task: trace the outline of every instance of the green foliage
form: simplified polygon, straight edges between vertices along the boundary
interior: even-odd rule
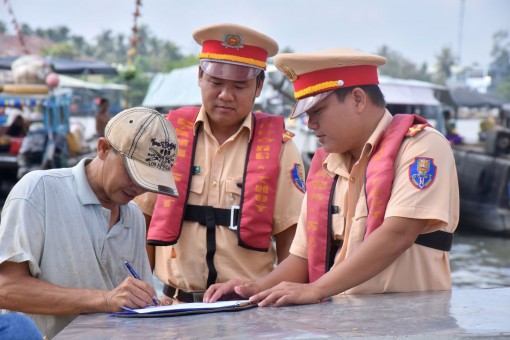
[[[436,83],[440,84],[445,85],[447,80],[451,77],[452,73],[452,68],[455,64],[455,58],[451,49],[445,46],[441,51],[439,55],[436,55],[436,71],[434,75],[433,74],[433,79]]]
[[[5,34],[7,32],[7,28],[5,23],[4,22],[0,20],[0,34]]]
[[[396,78],[407,79],[414,79],[426,81],[431,81],[430,75],[426,73],[427,65],[425,64],[418,68],[416,65],[404,57],[398,52],[392,50],[387,46],[383,45],[376,53],[387,58],[387,63],[380,67],[381,74],[392,77]]]
[[[504,79],[495,87],[494,94],[499,98],[507,102],[510,102],[510,77]]]
[[[73,59],[78,57],[79,55],[78,51],[70,44],[68,43],[62,43],[51,46],[42,48],[40,54],[43,56],[49,56],[61,58]]]
[[[159,72],[168,72],[173,69],[198,64],[198,58],[193,55],[184,56],[173,42],[157,38],[145,24],[138,28],[138,35],[136,47],[137,52],[132,65],[128,65],[128,52],[132,46],[130,37],[123,33],[115,34],[110,30],[105,30],[95,37],[92,43],[87,42],[82,36],[72,34],[66,26],[60,26],[46,29],[38,28],[31,28],[28,24],[24,24],[20,27],[25,35],[34,35],[54,41],[56,45],[41,49],[41,55],[73,59],[90,58],[101,60],[107,63],[118,65],[117,69],[119,74],[113,81],[127,84],[130,88],[127,94],[127,101],[129,106],[141,104],[146,93],[152,74]],[[6,32],[6,28],[4,23],[0,21],[0,33]]]
[[[510,100],[510,46],[509,31],[502,30],[497,32],[493,36],[493,47],[490,55],[494,58],[490,65],[489,74],[492,80],[488,92],[504,100]]]

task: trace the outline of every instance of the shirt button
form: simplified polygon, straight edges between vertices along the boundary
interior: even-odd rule
[[[212,184],[213,187],[217,187],[218,184],[216,180],[214,180]]]
[[[350,182],[353,183],[356,181],[355,177],[350,177]]]

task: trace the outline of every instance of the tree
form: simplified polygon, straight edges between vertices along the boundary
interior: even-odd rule
[[[444,47],[438,55],[436,55],[436,70],[433,76],[434,81],[439,84],[445,85],[447,80],[451,77],[452,73],[451,69],[455,64],[455,58],[452,51],[449,47]]]
[[[491,53],[491,55],[494,59],[492,63],[490,64],[488,73],[492,80],[487,92],[495,95],[504,100],[510,100],[510,49],[509,32],[504,30],[496,32],[493,36],[493,47]]]
[[[427,66],[425,62],[419,69],[414,63],[403,57],[400,53],[392,50],[388,46],[382,45],[376,53],[387,58],[387,63],[380,67],[381,74],[392,77],[396,78],[407,79],[414,79],[426,81],[430,81],[430,77],[426,72]]]
[[[7,32],[7,28],[6,24],[2,21],[0,19],[0,34],[5,34]]]
[[[32,35],[34,33],[31,27],[27,24],[23,23],[20,28],[23,35]]]
[[[78,51],[70,44],[66,43],[62,43],[51,46],[42,48],[40,54],[43,56],[49,56],[61,58],[74,59],[78,57],[79,55]]]
[[[57,43],[63,43],[69,41],[69,35],[70,31],[68,27],[64,26],[60,26],[53,28],[46,29],[38,28],[33,30],[25,24],[22,25],[27,27],[25,28],[24,26],[23,31],[25,35],[32,35],[34,34],[40,37],[51,40]]]
[[[114,62],[116,58],[115,47],[115,40],[113,36],[111,30],[104,30],[95,38],[96,42],[95,50],[93,56],[98,59],[109,62]]]

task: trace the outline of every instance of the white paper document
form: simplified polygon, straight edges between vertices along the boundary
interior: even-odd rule
[[[149,306],[145,308],[137,309],[122,307],[125,311],[113,313],[114,316],[127,317],[141,317],[174,316],[192,314],[196,314],[226,311],[236,311],[256,307],[257,304],[252,303],[248,300],[237,300],[233,301],[222,301],[211,303],[189,303],[177,304],[166,306]]]
[[[211,303],[188,303],[178,304],[166,306],[150,306],[145,308],[139,309],[133,309],[122,307],[126,310],[131,311],[137,313],[153,313],[173,311],[184,311],[210,309],[218,309],[230,307],[237,307],[246,305],[251,303],[249,300],[237,300],[233,301],[222,301]]]

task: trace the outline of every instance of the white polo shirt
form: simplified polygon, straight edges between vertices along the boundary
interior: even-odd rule
[[[0,225],[0,263],[7,261],[19,263],[28,261],[31,276],[63,287],[105,290],[111,290],[130,275],[124,266],[124,260],[128,260],[144,280],[152,285],[152,277],[145,246],[145,220],[139,208],[133,203],[120,207],[120,221],[109,229],[110,210],[103,207],[95,195],[86,178],[85,165],[90,160],[83,160],[73,168],[57,169],[31,172],[23,177],[15,186],[10,193],[3,207]],[[77,316],[29,315],[36,323],[43,334],[52,338]]]

